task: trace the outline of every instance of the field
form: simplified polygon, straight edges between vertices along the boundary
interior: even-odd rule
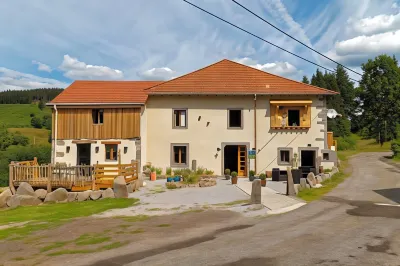
[[[46,114],[51,114],[51,110],[49,108],[45,108],[42,112],[36,104],[0,104],[0,124],[2,123],[6,125],[7,128],[26,127],[31,127],[30,123],[31,119],[30,115],[32,113],[41,118]]]
[[[45,129],[29,128],[8,128],[8,131],[13,133],[18,132],[19,132],[23,135],[29,137],[29,143],[31,144],[38,145],[45,144],[49,144],[48,139],[49,130]]]

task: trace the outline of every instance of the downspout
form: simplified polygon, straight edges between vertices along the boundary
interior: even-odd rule
[[[256,153],[255,160],[254,158],[255,171],[257,174],[257,130],[256,115],[257,101],[257,97],[255,93],[254,95],[254,146]]]
[[[57,137],[58,121],[58,112],[56,104],[54,104],[55,116],[54,134],[54,141],[53,158],[53,164],[55,164],[56,153]]]

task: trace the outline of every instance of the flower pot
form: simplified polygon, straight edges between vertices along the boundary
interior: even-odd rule
[[[251,182],[255,180],[256,179],[255,176],[249,176],[249,181]]]
[[[177,176],[173,178],[174,180],[174,182],[180,182],[181,180],[182,179],[178,176]]]
[[[231,176],[229,175],[225,175],[226,180],[232,179],[231,178]]]
[[[237,177],[232,177],[231,180],[232,184],[237,184],[238,177],[236,176]]]
[[[266,181],[267,181],[265,178],[264,180],[260,180],[261,182],[261,186],[265,187],[266,185]]]
[[[156,181],[156,172],[151,172],[150,176],[150,180],[152,181]]]
[[[175,180],[173,179],[175,178],[169,177],[167,178],[167,182],[171,182]]]

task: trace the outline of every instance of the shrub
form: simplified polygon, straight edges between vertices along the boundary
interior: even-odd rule
[[[224,170],[225,175],[230,175],[231,173],[230,169],[225,169],[225,172]]]
[[[166,184],[166,188],[169,189],[176,189],[177,187],[175,183],[169,182],[167,183]]]
[[[232,171],[234,172],[231,172],[231,176],[234,178],[235,177],[237,177],[238,173],[236,171]]]
[[[42,121],[42,123],[43,127],[49,130],[53,129],[52,128],[52,119],[51,115],[44,115]]]
[[[266,178],[266,177],[265,173],[261,173],[259,176],[260,180],[265,180]]]
[[[249,173],[249,174],[252,178],[255,174],[255,171],[254,170],[250,170]]]
[[[156,168],[154,166],[150,166],[149,168],[152,173],[156,171]]]
[[[189,174],[185,177],[184,175],[183,179],[184,177],[184,183],[189,184],[193,184],[198,183],[199,179],[199,176],[195,173],[191,173]]]
[[[181,176],[182,174],[182,169],[174,169],[173,173],[174,171],[174,175]]]
[[[200,166],[199,166],[196,171],[196,174],[200,175],[204,174],[204,173],[206,169]]]
[[[172,171],[171,167],[167,167],[166,170],[166,175],[171,176]]]
[[[184,169],[182,169],[182,171],[181,175],[183,178],[187,178],[191,173],[192,175],[192,171],[190,169],[186,168]]]
[[[355,150],[356,148],[356,140],[354,136],[347,136],[345,137],[338,137],[337,140],[338,146],[338,150]]]
[[[36,128],[40,128],[38,129],[42,128],[42,119],[41,119],[38,117],[34,116],[33,118],[32,116],[31,123],[32,127]]]
[[[396,139],[391,142],[391,150],[393,153],[393,157],[397,157],[396,158],[400,156],[400,139]]]
[[[25,146],[29,144],[29,138],[23,135],[18,132],[17,131],[14,135],[13,133],[13,145],[20,145]]]
[[[205,173],[207,175],[213,175],[214,173],[215,172],[211,170],[207,170],[206,168]]]
[[[159,168],[155,168],[155,171],[157,175],[161,175],[162,173],[162,168],[161,167]]]

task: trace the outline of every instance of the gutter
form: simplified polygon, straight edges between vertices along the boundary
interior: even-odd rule
[[[53,158],[53,164],[55,164],[56,152],[57,141],[58,125],[58,112],[56,104],[54,104],[54,107],[53,105],[55,112],[55,118],[54,135],[54,141]]]
[[[117,102],[119,103],[47,103],[46,106],[57,106],[55,105],[62,106],[69,106],[74,105],[78,106],[91,105],[145,105],[145,103],[123,103]]]
[[[255,172],[257,173],[257,141],[257,123],[256,118],[257,100],[257,94],[254,94],[254,148],[256,152],[256,156],[254,160],[255,168]]]

